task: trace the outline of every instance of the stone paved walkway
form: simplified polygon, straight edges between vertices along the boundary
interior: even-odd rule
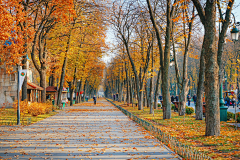
[[[127,159],[179,159],[175,154],[168,149],[160,142],[140,126],[131,120],[116,108],[106,101],[102,99],[95,107],[92,102],[85,103],[85,105],[78,105],[71,107],[65,107],[65,110],[56,115],[31,125],[22,127],[12,127],[0,126],[0,159],[63,159],[99,159],[105,160],[120,159],[118,160]]]

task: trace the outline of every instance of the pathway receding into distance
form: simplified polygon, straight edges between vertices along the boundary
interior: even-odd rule
[[[151,135],[144,129],[126,116],[114,106],[105,100],[97,101],[97,105],[95,105],[91,102],[66,108],[58,114],[31,125],[22,127],[0,126],[0,159],[12,158],[13,159],[84,159],[109,159],[107,160],[117,159],[179,159],[173,152],[168,149],[159,141]]]

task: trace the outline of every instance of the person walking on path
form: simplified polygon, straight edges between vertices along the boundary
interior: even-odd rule
[[[230,100],[229,96],[226,96],[225,100],[226,100],[227,107],[229,108],[230,104]]]
[[[191,96],[189,94],[187,97],[188,102],[188,106],[190,106]]]
[[[94,94],[93,99],[94,104],[98,103],[97,102],[97,98]]]
[[[240,101],[240,93],[238,96],[238,101],[237,105],[239,105]]]
[[[234,109],[236,102],[236,95],[234,93],[232,100],[232,104]]]
[[[171,99],[172,104],[174,100],[174,96],[172,94]]]
[[[177,103],[179,100],[178,95],[176,95],[175,100]]]
[[[96,99],[97,99],[95,95],[93,97],[94,104],[96,104]]]
[[[194,94],[193,99],[195,106],[196,104],[197,97],[196,94]]]

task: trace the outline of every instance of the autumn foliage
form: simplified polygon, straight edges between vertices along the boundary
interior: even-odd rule
[[[36,102],[30,103],[26,101],[21,101],[20,104],[20,112],[23,117],[24,117],[28,114],[32,115],[33,116],[37,116],[43,114],[48,114],[51,110],[52,112],[52,105],[47,103],[38,103]],[[14,108],[17,110],[17,102],[15,102]]]

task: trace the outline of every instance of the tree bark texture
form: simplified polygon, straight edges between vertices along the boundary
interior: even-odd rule
[[[24,47],[24,51],[22,51],[26,54],[23,56],[22,63],[22,69],[28,69],[27,66],[27,52],[28,44],[27,40],[28,38],[27,36],[29,35],[25,34],[24,37],[24,42],[25,40]],[[26,99],[27,99],[27,72],[22,86],[22,101]],[[27,13],[29,6],[29,2],[31,1],[27,0],[26,1],[22,1],[22,3],[24,7],[24,11],[26,14],[25,18],[27,18]],[[23,30],[25,30],[26,32],[27,28],[27,21],[26,19],[23,23]]]
[[[129,87],[130,89],[129,84],[128,70],[128,69],[125,61],[125,65],[126,79],[127,86],[126,89],[127,89],[126,92],[127,96],[126,94],[127,98],[126,96],[127,104],[131,103],[130,102],[130,91]]]
[[[75,88],[76,82],[76,75],[77,69],[75,66],[74,77],[73,82],[71,82],[70,93],[70,106],[74,105],[73,104],[73,96]]]
[[[150,0],[146,0],[147,2],[151,20],[156,34],[160,56],[160,61],[162,76],[162,84],[163,104],[163,119],[170,119],[171,117],[171,106],[170,99],[169,84],[169,80],[168,75],[169,71],[170,51],[170,36],[172,25],[172,16],[174,8],[174,5],[171,10],[171,1],[169,0],[167,0],[167,12],[166,14],[167,18],[167,22],[165,40],[165,48],[163,52],[163,49],[161,35],[160,31],[158,27],[154,17],[155,17],[151,6]]]
[[[205,83],[206,107],[206,128],[205,135],[208,136],[219,136],[220,134],[220,119],[219,98],[219,68],[217,59],[218,55],[218,53],[216,49],[216,32],[215,28],[216,18],[216,1],[208,0],[206,4],[205,11],[203,11],[203,9],[201,5],[198,0],[191,0],[195,3],[194,4],[197,9],[202,23],[203,23],[205,30],[203,47],[205,51],[204,60],[205,58]]]
[[[40,78],[41,82],[40,80],[40,85],[43,89],[41,92],[41,98],[42,102],[46,102],[46,74],[45,70],[42,70],[40,73]]]
[[[195,106],[196,114],[196,120],[202,120],[203,118],[203,101],[204,85],[204,78],[205,66],[204,53],[205,55],[204,48],[202,48],[200,59],[200,66],[198,82],[197,93],[196,108]],[[204,47],[204,44],[203,45]]]
[[[71,30],[68,36],[68,39],[66,48],[64,60],[62,68],[61,76],[60,81],[60,86],[58,91],[58,95],[57,104],[58,106],[62,104],[59,104],[62,102],[60,102],[61,100],[61,96],[63,88],[64,81],[66,69],[68,58],[68,53],[70,46],[71,34]]]
[[[160,67],[158,72],[156,86],[155,92],[154,103],[154,109],[157,109],[158,105],[157,103],[158,99],[159,92],[158,94],[160,84],[161,70],[161,69]]]

